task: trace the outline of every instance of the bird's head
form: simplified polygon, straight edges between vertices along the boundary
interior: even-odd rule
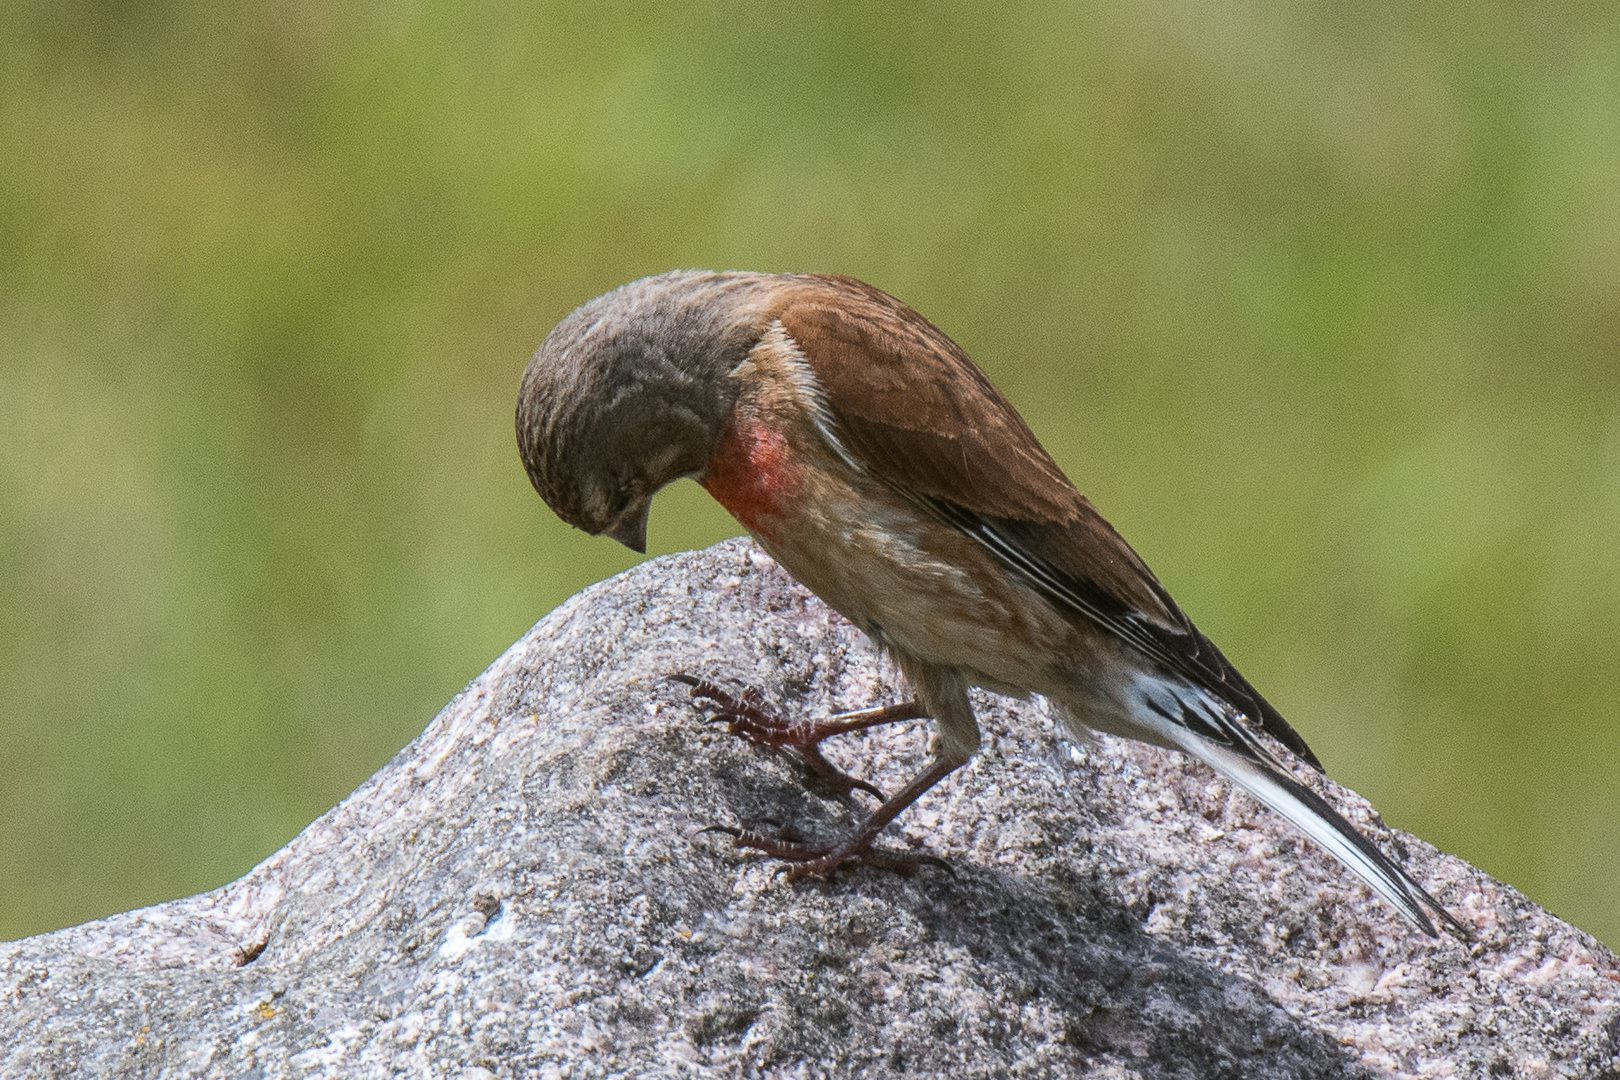
[[[729,375],[758,341],[770,321],[771,280],[765,275],[677,271],[634,281],[587,302],[563,319],[546,337],[524,373],[517,407],[516,428],[522,460],[533,485],[557,516],[592,535],[605,534],[642,553],[652,495],[675,478],[702,476],[738,393]]]

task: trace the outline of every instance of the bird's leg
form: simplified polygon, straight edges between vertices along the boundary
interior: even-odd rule
[[[871,848],[871,844],[883,828],[933,786],[967,761],[937,755],[928,768],[880,806],[845,840],[834,845],[816,846],[719,825],[712,829],[732,836],[736,847],[756,850],[793,864],[784,871],[789,880],[828,873],[848,860],[910,875],[921,862],[940,860]]]
[[[734,694],[709,681],[678,673],[670,678],[690,686],[692,700],[707,699],[717,707],[709,716],[709,720],[725,722],[730,732],[764,746],[793,749],[805,765],[841,798],[847,799],[854,790],[862,790],[883,801],[884,796],[880,789],[866,781],[848,776],[826,759],[819,749],[819,744],[829,737],[911,719],[927,719],[927,714],[916,700],[840,714],[820,720],[787,719],[769,710],[757,689],[745,688]]]

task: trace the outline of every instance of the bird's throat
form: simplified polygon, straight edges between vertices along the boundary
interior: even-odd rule
[[[800,487],[791,449],[782,433],[745,414],[733,414],[701,482],[707,491],[751,532],[769,539],[776,531]]]

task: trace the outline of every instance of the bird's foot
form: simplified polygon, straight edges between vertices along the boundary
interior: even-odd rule
[[[734,693],[710,681],[679,673],[670,678],[691,687],[692,701],[710,701],[715,707],[707,717],[711,722],[725,722],[729,731],[760,745],[794,751],[809,771],[839,799],[847,801],[855,790],[864,791],[882,801],[885,795],[874,784],[846,775],[823,756],[818,745],[828,737],[904,720],[926,717],[916,701],[836,715],[822,720],[787,719],[767,708],[763,695],[753,687],[742,687]]]
[[[778,869],[778,875],[791,882],[809,877],[825,877],[841,866],[866,866],[911,877],[924,865],[936,866],[954,874],[947,862],[935,856],[871,847],[871,838],[861,830],[844,842],[836,845],[816,845],[808,842],[793,830],[785,829],[775,836],[728,826],[710,826],[703,832],[718,832],[730,835],[736,848],[755,850],[788,864]]]

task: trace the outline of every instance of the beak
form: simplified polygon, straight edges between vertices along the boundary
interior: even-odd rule
[[[646,531],[651,501],[647,499],[629,509],[619,521],[603,533],[639,554],[646,554]]]

